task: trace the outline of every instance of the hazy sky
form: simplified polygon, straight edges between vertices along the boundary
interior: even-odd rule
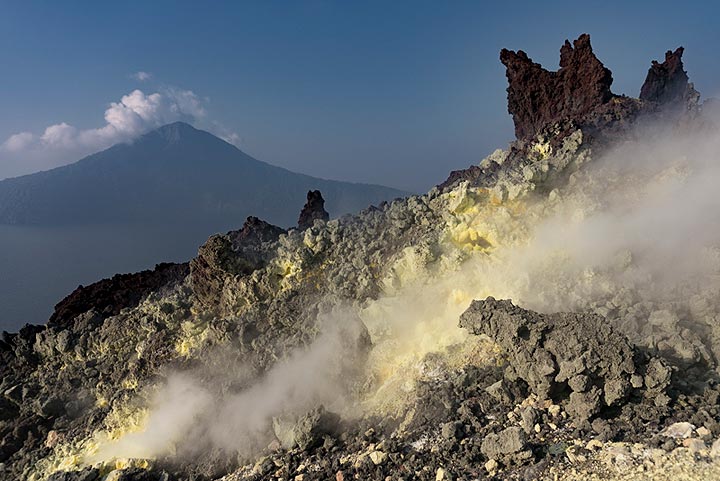
[[[556,68],[562,41],[588,31],[599,58],[614,72],[614,92],[637,96],[651,59],[661,59],[666,49],[685,46],[685,65],[698,90],[706,97],[720,94],[718,2],[565,2],[502,2],[492,6],[483,2],[199,2],[48,2],[6,1],[0,4],[0,62],[2,69],[0,96],[0,178],[56,165],[165,122],[182,118],[225,137],[256,158],[301,172],[329,178],[380,183],[420,192],[443,180],[450,170],[467,166],[512,139],[512,122],[506,111],[505,75],[497,56],[500,48],[522,49],[544,66]]]

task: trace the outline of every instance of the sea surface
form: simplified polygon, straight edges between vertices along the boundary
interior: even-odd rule
[[[213,233],[230,230],[231,226],[139,225],[94,225],[51,227],[0,226],[0,330],[16,331],[26,323],[41,324],[46,322],[53,310],[54,305],[81,284],[86,285],[117,273],[133,272],[154,267],[158,262],[174,262],[187,261],[196,255],[198,247]]]

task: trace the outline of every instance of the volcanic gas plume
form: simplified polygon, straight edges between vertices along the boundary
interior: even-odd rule
[[[373,342],[368,363],[362,371],[363,353],[357,346],[359,333],[335,332],[340,319],[323,320],[317,339],[240,392],[216,398],[202,388],[199,380],[179,374],[170,377],[166,388],[154,397],[151,411],[138,432],[101,447],[90,462],[124,458],[151,458],[172,453],[186,439],[246,454],[259,451],[271,441],[268,430],[274,416],[303,413],[317,403],[355,417],[357,408],[401,411],[402,390],[412,390],[413,377],[421,376],[422,361],[429,353],[443,353],[468,341],[467,332],[456,328],[458,318],[473,299],[492,297],[513,299],[518,305],[541,312],[592,311],[609,318],[640,345],[660,341],[675,355],[691,361],[699,357],[715,363],[714,342],[701,343],[699,333],[710,327],[720,311],[716,296],[720,289],[720,225],[711,215],[720,207],[714,183],[720,173],[720,138],[714,133],[673,133],[659,127],[634,141],[618,146],[548,193],[535,192],[531,185],[511,200],[490,189],[460,186],[434,198],[445,222],[436,244],[407,247],[390,267],[381,296],[343,314],[344,319],[360,317]],[[366,377],[375,381],[354,400],[347,399],[349,378],[359,383]],[[669,326],[685,325],[692,329],[681,338],[680,332],[661,332]],[[662,335],[680,338],[662,341]]]
[[[720,133],[703,112],[696,92],[682,75],[681,50],[668,53],[665,64],[654,64],[640,100],[613,95],[610,75],[578,75],[607,71],[593,54],[587,35],[562,48],[560,71],[548,73],[521,52],[503,52],[518,140],[425,194],[369,208],[356,215],[327,221],[323,212],[310,212],[310,199],[322,209],[320,192],[312,192],[300,228],[285,231],[251,217],[241,230],[210,238],[190,265],[190,275],[155,292],[138,305],[107,317],[92,311],[39,332],[33,348],[41,366],[67,371],[96,369],[95,386],[80,386],[73,399],[57,398],[78,405],[73,431],[53,430],[59,439],[23,471],[29,479],[47,479],[52,472],[118,473],[130,480],[151,472],[179,479],[194,475],[227,479],[381,479],[399,473],[420,479],[467,479],[471,476],[555,474],[568,462],[579,463],[589,437],[599,443],[637,440],[676,449],[675,438],[656,434],[675,421],[691,422],[698,437],[720,435],[715,374],[720,347],[720,228],[715,180],[720,178]],[[559,104],[554,96],[533,104],[521,93],[530,89],[547,92],[545,84],[584,100]],[[520,364],[525,345],[540,358],[531,368]],[[497,319],[519,326],[517,333],[493,331]],[[61,346],[58,339],[71,329],[87,332]],[[567,340],[584,353],[562,351]],[[597,342],[614,348],[612,356]]]

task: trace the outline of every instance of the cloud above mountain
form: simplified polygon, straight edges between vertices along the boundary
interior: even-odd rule
[[[84,156],[109,147],[116,143],[128,141],[149,130],[171,122],[178,121],[214,126],[219,135],[230,142],[237,141],[238,135],[229,131],[216,122],[207,121],[206,101],[192,91],[170,87],[166,87],[157,92],[149,93],[136,89],[125,95],[118,102],[111,102],[104,112],[105,123],[97,128],[81,129],[64,122],[48,126],[41,133],[23,132],[14,134],[0,144],[0,179],[30,173],[55,167],[77,160]],[[144,74],[146,79],[150,78],[146,72],[139,72],[135,75]]]
[[[132,78],[138,81],[143,82],[150,80],[152,78],[152,74],[148,72],[143,71],[139,71],[132,74],[131,77]]]

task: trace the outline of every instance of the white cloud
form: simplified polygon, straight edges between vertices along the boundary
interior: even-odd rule
[[[132,78],[138,81],[143,82],[150,80],[152,78],[152,74],[144,71],[139,71],[131,75],[131,79]]]
[[[229,133],[221,135],[221,138],[227,142],[236,146],[240,145],[242,141],[241,137],[235,132],[229,132]]]
[[[141,90],[137,89],[123,96],[119,101],[110,103],[104,114],[105,124],[97,128],[79,129],[64,122],[48,126],[43,133],[20,132],[11,136],[4,142],[0,144],[0,179],[55,167],[77,160],[82,157],[106,148],[120,142],[128,141],[149,130],[174,121],[185,121],[191,123],[206,123],[223,138],[236,142],[239,137],[216,122],[205,122],[207,115],[203,100],[192,91],[173,88],[167,88],[157,92],[147,94]]]
[[[76,141],[77,135],[77,129],[74,127],[63,122],[63,123],[50,126],[46,128],[42,136],[39,137],[39,141],[48,147],[55,148],[68,149],[73,147]]]
[[[34,141],[34,137],[32,133],[28,132],[23,132],[10,136],[2,146],[5,149],[12,152],[21,151],[28,147]]]

